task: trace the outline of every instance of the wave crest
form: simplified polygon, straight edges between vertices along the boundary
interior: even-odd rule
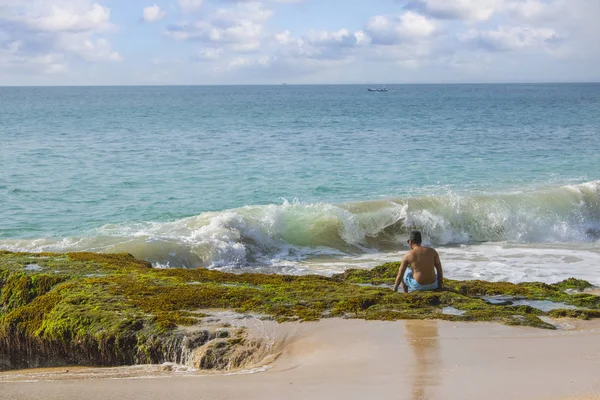
[[[527,192],[497,195],[463,196],[452,194],[444,196],[381,200],[340,204],[304,204],[286,201],[279,205],[249,206],[238,209],[207,213],[171,222],[126,223],[105,225],[83,238],[0,241],[0,248],[23,251],[82,251],[127,252],[161,266],[193,268],[197,267],[266,266],[286,260],[295,261],[322,255],[335,256],[358,254],[374,251],[391,251],[401,249],[410,229],[421,229],[427,242],[436,245],[505,241],[519,243],[538,243],[596,241],[600,236],[600,180],[582,184]]]

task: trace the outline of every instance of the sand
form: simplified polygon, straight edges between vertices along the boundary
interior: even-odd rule
[[[600,322],[563,321],[565,329],[554,331],[479,323],[455,323],[435,321],[372,322],[334,319],[316,323],[292,324],[277,328],[289,335],[280,357],[264,372],[251,374],[202,376],[169,372],[151,373],[152,378],[140,376],[139,369],[108,369],[106,374],[80,374],[86,369],[75,369],[68,371],[14,372],[0,374],[0,399],[92,400],[101,399],[182,399],[249,399],[361,399],[446,399],[515,399],[600,400]],[[38,381],[42,375],[51,381]]]

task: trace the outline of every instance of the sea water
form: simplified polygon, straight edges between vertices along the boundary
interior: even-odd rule
[[[407,251],[406,240],[411,229],[422,229],[427,243],[438,248],[448,278],[554,282],[572,276],[600,283],[600,84],[392,85],[389,93],[369,93],[364,86],[260,86],[0,88],[0,249],[30,251],[84,251],[128,252],[159,267],[211,268],[233,271],[330,275],[350,267],[367,267],[398,259]]]

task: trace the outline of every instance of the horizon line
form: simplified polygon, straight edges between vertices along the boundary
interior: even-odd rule
[[[600,81],[534,81],[504,82],[419,82],[397,83],[286,83],[288,82],[265,84],[255,84],[251,83],[243,84],[145,84],[84,84],[62,85],[0,85],[0,88],[56,88],[95,87],[225,87],[248,86],[271,86],[275,87],[280,86],[388,86],[449,85],[551,85],[580,84],[600,84]]]

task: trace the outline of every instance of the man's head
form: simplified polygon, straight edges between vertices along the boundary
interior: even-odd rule
[[[422,236],[420,231],[413,230],[410,234],[408,241],[409,246],[416,245],[421,245],[422,241]]]

